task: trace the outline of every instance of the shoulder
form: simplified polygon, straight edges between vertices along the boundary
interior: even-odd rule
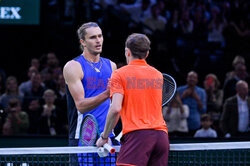
[[[189,109],[188,105],[184,104],[183,105],[182,104],[183,108],[185,111],[189,111]]]
[[[83,71],[80,63],[74,60],[70,60],[72,61],[68,61],[65,65],[63,69],[63,75],[65,79],[66,83],[67,81],[67,80],[72,78],[73,77],[83,77]]]
[[[181,86],[176,90],[181,91],[182,91],[186,89],[187,89],[187,85],[182,85],[184,86]]]
[[[206,92],[204,88],[197,86],[195,88],[196,92],[197,92],[202,95],[204,96],[205,94],[206,96]]]
[[[115,78],[118,79],[116,78],[123,79],[124,79],[128,73],[128,66],[127,65],[120,68],[113,71],[111,78]]]
[[[232,97],[227,98],[225,102],[225,103],[229,103],[228,104],[237,102],[237,97],[236,96],[232,96]]]
[[[195,133],[195,136],[199,136],[203,130],[202,129],[198,129]]]
[[[73,71],[77,71],[77,70],[81,69],[81,64],[78,62],[74,60],[71,60],[69,61],[64,65],[63,72]]]
[[[205,89],[201,87],[197,86],[196,87],[196,88],[198,91],[205,92]]]
[[[211,128],[211,132],[212,132],[216,134],[217,133],[216,130],[215,130]]]

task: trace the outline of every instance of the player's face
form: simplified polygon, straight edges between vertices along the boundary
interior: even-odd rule
[[[84,39],[82,43],[84,47],[84,51],[85,50],[94,55],[97,55],[101,53],[102,52],[103,38],[102,32],[100,28],[98,27],[91,27],[89,28],[86,29],[85,41]]]

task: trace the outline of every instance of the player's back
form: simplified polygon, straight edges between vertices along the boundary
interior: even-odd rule
[[[134,60],[128,65],[119,69],[114,73],[118,74],[122,81],[122,85],[124,90],[124,106],[121,112],[123,126],[123,132],[124,134],[128,132],[140,129],[155,129],[167,131],[166,127],[165,122],[162,116],[162,92],[163,76],[159,71],[152,67],[147,64],[145,60]]]

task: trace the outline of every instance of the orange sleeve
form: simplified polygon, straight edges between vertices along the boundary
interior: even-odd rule
[[[116,71],[114,71],[111,77],[110,93],[111,98],[114,93],[119,93],[124,94],[124,90],[121,77],[120,76],[118,72]]]

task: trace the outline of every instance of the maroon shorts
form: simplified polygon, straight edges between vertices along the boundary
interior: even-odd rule
[[[167,166],[168,162],[169,144],[168,134],[166,132],[159,130],[135,130],[137,131],[130,132],[124,135],[121,139],[121,147],[117,160],[116,165],[119,166],[148,166],[146,165],[153,166]]]

